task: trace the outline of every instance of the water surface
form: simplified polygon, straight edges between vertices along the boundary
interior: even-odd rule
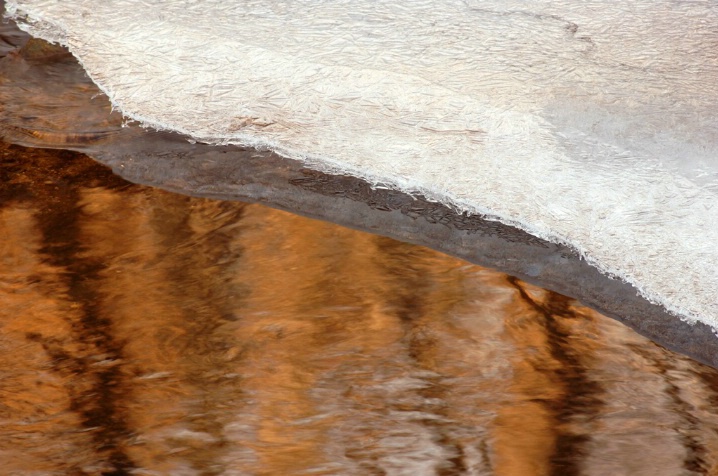
[[[8,475],[159,475],[405,475],[642,475],[714,474],[718,469],[718,373],[659,347],[625,327],[562,296],[431,250],[254,205],[187,197],[125,182],[84,156],[73,152],[30,149],[2,144],[0,156],[0,466]]]

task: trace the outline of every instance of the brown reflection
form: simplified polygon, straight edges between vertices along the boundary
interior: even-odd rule
[[[89,388],[87,376],[75,374],[66,356],[84,354],[86,349],[73,338],[73,323],[79,319],[76,306],[62,298],[68,293],[61,279],[62,270],[43,262],[38,230],[33,215],[34,210],[28,207],[4,208],[0,213],[0,227],[3,231],[3,239],[0,243],[0,262],[2,269],[0,284],[0,345],[3,349],[0,353],[0,456],[4,470],[12,474],[29,474],[36,471],[50,472],[79,467],[90,468],[102,463],[96,456],[92,434],[82,431],[82,417],[71,410],[75,391],[86,392]]]
[[[1,145],[0,150],[0,266],[0,465],[7,474],[356,474],[501,475],[710,474],[717,471],[716,372],[663,349],[569,299],[427,249],[253,205],[185,197],[123,182],[82,155]]]
[[[580,307],[569,298],[522,283],[511,276],[507,281],[517,291],[505,312],[507,336],[515,345],[511,393],[514,397],[513,404],[502,409],[496,422],[497,438],[497,463],[502,474],[582,474],[580,466],[581,458],[586,452],[585,446],[596,430],[595,419],[600,413],[605,395],[600,383],[592,379],[590,370],[600,344],[592,339],[575,340],[575,335],[592,336],[596,333],[595,314]]]

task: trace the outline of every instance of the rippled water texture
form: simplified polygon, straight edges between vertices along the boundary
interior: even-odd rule
[[[265,475],[333,474],[660,475],[706,474],[718,470],[717,372],[659,347],[621,325],[558,295],[427,249],[254,205],[186,197],[125,182],[81,154],[1,145],[0,192],[0,465],[8,475],[82,474]]]

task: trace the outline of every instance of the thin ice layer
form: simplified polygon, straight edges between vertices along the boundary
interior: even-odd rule
[[[368,1],[294,2],[138,1],[22,0],[8,3],[8,9],[32,34],[68,45],[95,81],[123,113],[150,126],[178,131],[208,142],[266,146],[325,171],[347,173],[407,191],[417,191],[468,212],[487,214],[547,239],[571,244],[600,269],[631,282],[648,298],[687,319],[697,319],[718,328],[718,211],[715,207],[718,184],[718,120],[713,110],[718,94],[717,5],[711,2],[655,1],[634,2],[430,1],[395,3]]]

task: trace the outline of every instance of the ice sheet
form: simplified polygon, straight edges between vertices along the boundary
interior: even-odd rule
[[[718,184],[718,120],[713,110],[718,94],[718,5],[712,2],[658,1],[632,2],[447,1],[387,2],[363,1],[304,2],[252,1],[230,3],[218,1],[65,1],[28,0],[8,2],[8,11],[31,34],[67,45],[122,113],[151,127],[179,131],[201,141],[267,147],[323,171],[348,174],[408,192],[418,192],[464,211],[486,215],[552,241],[569,244],[599,269],[632,283],[648,298],[684,318],[718,327],[718,212],[715,207]]]

